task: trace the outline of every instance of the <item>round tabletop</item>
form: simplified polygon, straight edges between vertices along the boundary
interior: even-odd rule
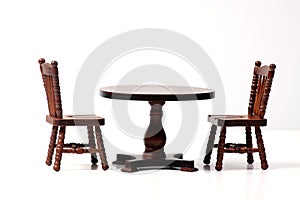
[[[200,100],[211,99],[215,97],[215,92],[210,89],[201,88],[197,87],[181,86],[157,85],[121,85],[117,86],[109,86],[100,88],[100,95],[106,98],[125,100],[153,101],[181,101],[196,100]]]

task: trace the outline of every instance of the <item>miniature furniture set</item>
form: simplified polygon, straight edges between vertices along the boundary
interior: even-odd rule
[[[134,172],[141,169],[156,168],[180,169],[182,171],[197,171],[192,160],[183,160],[183,154],[179,153],[170,155],[165,155],[164,148],[166,141],[166,135],[162,123],[162,107],[166,101],[190,101],[210,99],[214,98],[215,94],[213,90],[195,87],[175,86],[147,85],[122,85],[118,86],[110,86],[100,88],[100,95],[105,98],[125,100],[148,101],[151,107],[150,114],[150,123],[144,137],[145,152],[141,155],[131,155],[117,154],[117,160],[112,163],[125,166],[121,171],[128,172]],[[249,164],[253,164],[253,157],[252,153],[258,152],[261,160],[261,168],[267,170],[268,166],[262,137],[260,127],[267,125],[267,121],[264,117],[274,75],[275,65],[266,66],[262,66],[258,60],[255,64],[250,96],[248,111],[248,115],[234,116],[236,115],[208,115],[208,121],[212,124],[205,157],[203,162],[209,165],[213,147],[218,147],[216,168],[219,172],[222,168],[223,153],[247,153],[247,160]],[[97,153],[99,154],[103,170],[108,169],[108,165],[100,127],[104,124],[104,118],[93,115],[63,115],[59,82],[57,62],[46,63],[44,58],[39,59],[40,68],[47,98],[49,113],[46,117],[46,121],[52,125],[52,129],[46,162],[47,165],[51,165],[54,152],[55,150],[55,159],[53,169],[59,172],[63,153],[74,153],[78,154],[87,153],[91,153],[91,161],[94,166],[98,162]],[[74,143],[65,144],[64,140],[67,126],[86,126],[89,141],[88,144]],[[233,126],[244,126],[246,130],[246,144],[241,144],[225,143],[226,132],[226,128]],[[255,133],[258,147],[254,148],[252,142],[251,127],[255,127]],[[217,126],[221,127],[220,137],[218,144],[214,144]]]

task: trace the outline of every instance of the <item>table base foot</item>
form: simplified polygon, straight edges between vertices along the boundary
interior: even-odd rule
[[[173,169],[188,172],[193,172],[198,170],[198,169],[194,167],[194,161],[192,160],[181,160],[183,159],[183,155],[179,153],[180,154],[175,154],[169,155],[164,159],[146,159],[142,157],[144,156],[134,156],[122,154],[117,154],[117,160],[113,162],[113,164],[122,165],[125,167],[121,169],[121,171],[126,172],[133,172],[145,170],[156,169]]]
[[[136,156],[134,156],[123,154],[117,154],[117,158],[116,161],[111,162],[114,164],[120,165],[124,165],[126,161],[131,160],[137,159],[136,158]]]
[[[133,173],[131,172],[136,172],[139,170],[135,167],[124,167],[126,168],[122,168],[121,171],[124,172]]]
[[[193,168],[183,167],[179,169],[182,171],[189,172],[193,172],[198,171],[198,168]]]

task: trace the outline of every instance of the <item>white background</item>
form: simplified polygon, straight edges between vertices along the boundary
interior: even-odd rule
[[[1,2],[0,12],[1,16],[1,45],[2,65],[5,69],[5,78],[2,92],[7,96],[11,94],[10,98],[1,99],[5,101],[19,101],[21,94],[29,96],[29,92],[20,88],[20,83],[38,94],[40,90],[39,73],[36,66],[36,59],[43,56],[48,60],[55,59],[59,61],[61,74],[67,81],[62,82],[62,88],[67,88],[64,92],[64,102],[72,102],[72,93],[77,74],[82,64],[89,54],[99,45],[106,40],[120,33],[141,28],[162,28],[178,32],[187,36],[199,44],[208,54],[215,64],[221,76],[225,90],[227,106],[227,111],[233,113],[246,112],[251,78],[250,74],[255,60],[261,60],[263,64],[274,63],[278,66],[268,111],[269,127],[278,128],[298,128],[299,120],[297,113],[299,106],[296,92],[300,87],[297,81],[300,60],[298,50],[300,44],[299,33],[299,1],[277,1],[228,1],[224,2],[210,1],[189,1],[184,3],[179,1],[108,1],[104,2],[94,1],[36,1],[19,1]],[[72,111],[72,105],[64,103],[64,110]],[[41,103],[40,109],[44,108],[40,98],[34,105]]]
[[[64,113],[72,113],[73,90],[76,78],[83,62],[92,51],[103,42],[112,37],[123,32],[141,28],[157,28],[168,29],[183,34],[198,43],[208,54],[215,64],[221,76],[226,96],[226,111],[231,114],[246,113],[253,67],[255,60],[261,60],[263,64],[275,63],[277,67],[267,113],[268,123],[268,129],[299,129],[299,105],[298,101],[300,88],[298,79],[300,60],[299,48],[300,42],[300,24],[299,1],[295,0],[286,1],[282,0],[238,1],[231,0],[225,1],[116,1],[112,0],[108,1],[37,1],[30,0],[26,1],[0,1],[0,17],[1,93],[1,139],[4,144],[1,153],[1,178],[6,186],[5,191],[6,198],[26,195],[41,198],[34,190],[41,187],[45,197],[51,198],[57,186],[62,186],[62,182],[69,184],[66,178],[71,178],[74,188],[69,186],[65,191],[59,190],[58,194],[68,194],[80,189],[79,185],[87,184],[93,177],[88,171],[84,171],[85,183],[80,183],[82,176],[79,171],[74,175],[61,172],[57,174],[43,164],[50,132],[50,126],[45,122],[44,117],[47,112],[46,100],[37,61],[41,57],[45,57],[49,61],[55,59],[59,62]],[[108,186],[102,190],[108,190],[115,186],[106,173],[99,172]],[[146,184],[159,177],[153,176],[143,178],[143,175],[134,180]],[[200,155],[201,145],[193,144],[194,151],[190,155],[192,159]],[[111,123],[104,128],[105,132],[116,131],[122,132]],[[118,173],[109,172],[115,182],[118,178],[129,178]],[[104,109],[96,113],[106,117],[112,114]],[[148,109],[148,105],[141,106],[142,115]],[[147,125],[148,113],[140,122]],[[40,168],[44,174],[51,174],[43,178],[33,178],[40,177]],[[160,194],[164,197],[168,197],[164,190],[160,190]],[[83,187],[85,194],[90,192],[87,187]],[[144,187],[137,185],[139,191],[143,191]],[[101,192],[100,186],[98,191],[93,187],[94,193]],[[124,181],[124,191],[129,189]],[[208,113],[202,113],[204,121]],[[163,186],[167,179],[159,183]],[[111,191],[118,191],[118,187]],[[115,194],[120,198],[122,194]],[[189,187],[184,187],[187,192]]]

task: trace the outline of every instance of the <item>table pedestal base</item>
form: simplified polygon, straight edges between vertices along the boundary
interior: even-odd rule
[[[194,167],[194,161],[192,160],[182,160],[183,158],[183,154],[178,153],[180,154],[177,154],[167,155],[165,159],[147,159],[143,156],[134,156],[122,154],[117,154],[117,160],[113,162],[113,164],[124,165],[126,165],[122,169],[123,172],[134,172],[142,170],[153,169],[173,169],[190,172],[197,171],[198,169]]]

